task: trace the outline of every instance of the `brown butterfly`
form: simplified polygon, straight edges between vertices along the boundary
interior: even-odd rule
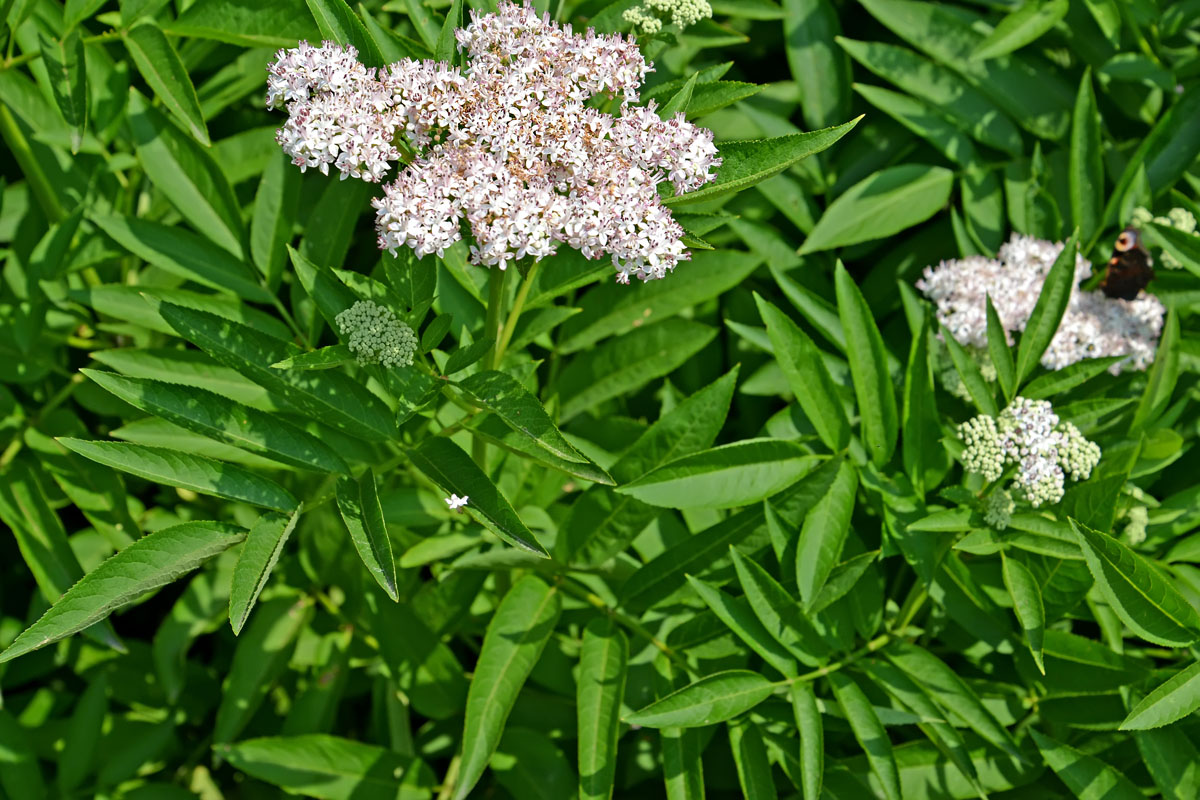
[[[1138,294],[1155,276],[1150,255],[1142,243],[1139,231],[1129,226],[1120,234],[1115,243],[1113,253],[1106,267],[1106,274],[1099,286],[1107,297],[1128,300],[1134,299]]]

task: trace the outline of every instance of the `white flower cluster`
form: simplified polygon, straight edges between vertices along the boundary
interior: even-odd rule
[[[347,175],[377,181],[400,155],[393,142],[403,133],[415,155],[374,203],[380,248],[392,251],[407,245],[420,256],[443,252],[470,230],[472,263],[503,268],[517,259],[548,257],[564,242],[591,259],[610,254],[620,280],[661,278],[689,256],[682,242],[684,231],[661,201],[657,185],[668,179],[677,193],[693,190],[715,178],[709,171],[720,164],[710,131],[691,125],[681,113],[664,122],[650,107],[634,107],[642,80],[650,69],[631,38],[575,33],[526,7],[503,1],[495,14],[477,15],[455,35],[468,60],[463,72],[440,62],[403,60],[377,72],[356,65],[354,49],[328,45],[279,52],[271,70],[268,104],[287,102],[290,118],[278,137],[296,164],[327,169],[331,163]],[[612,116],[586,104],[597,94],[621,95],[620,116]]]
[[[1137,227],[1143,227],[1150,221],[1196,236],[1200,236],[1197,230],[1197,222],[1194,215],[1185,208],[1172,208],[1166,216],[1155,217],[1152,212],[1147,209],[1139,207],[1132,212],[1132,224]],[[1165,251],[1160,253],[1158,261],[1163,266],[1169,269],[1179,269],[1183,267],[1182,263],[1170,253]]]
[[[713,12],[708,0],[643,0],[642,4],[626,10],[623,15],[624,20],[630,23],[644,35],[652,35],[660,31],[664,20],[669,19],[670,23],[682,29],[695,24],[702,19],[711,18]]]
[[[417,337],[409,326],[395,317],[388,309],[373,302],[359,300],[334,318],[341,334],[347,338],[347,345],[360,364],[381,364],[386,367],[405,367],[411,365],[417,348]]]
[[[989,295],[1007,334],[1024,329],[1050,268],[1064,246],[1015,233],[993,259],[977,256],[941,262],[937,267],[927,267],[917,285],[937,306],[937,318],[960,344],[981,350],[987,348],[986,299]],[[1048,369],[1057,370],[1088,357],[1126,356],[1109,370],[1116,375],[1124,369],[1145,370],[1153,360],[1158,337],[1161,332],[1165,308],[1155,296],[1143,292],[1134,300],[1109,299],[1100,291],[1083,291],[1078,284],[1091,275],[1091,263],[1077,255],[1072,294],[1061,324],[1040,362]]]
[[[959,435],[966,446],[962,455],[963,466],[969,471],[981,474],[990,482],[1000,479],[1008,465],[1015,465],[1014,490],[1034,507],[1062,500],[1066,477],[1078,481],[1087,479],[1102,455],[1099,446],[1085,438],[1073,424],[1061,422],[1048,401],[1017,397],[996,419],[983,414],[959,425]]]

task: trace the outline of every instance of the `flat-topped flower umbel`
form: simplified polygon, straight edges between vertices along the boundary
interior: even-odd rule
[[[470,259],[475,264],[504,268],[516,259],[551,256],[563,242],[591,258],[610,255],[620,280],[661,278],[689,256],[682,242],[684,232],[659,197],[658,184],[670,180],[676,194],[696,189],[716,177],[709,171],[720,164],[710,131],[689,124],[681,113],[663,121],[653,105],[635,107],[641,82],[650,68],[632,40],[616,35],[577,34],[528,8],[504,1],[495,13],[477,16],[455,36],[468,61],[462,72],[446,63],[406,59],[377,71],[358,64],[355,50],[327,44],[280,51],[269,69],[268,105],[287,104],[289,119],[277,136],[282,147],[302,169],[336,167],[343,175],[378,182],[400,156],[400,138],[411,155],[397,177],[374,202],[380,248],[392,251],[407,245],[420,256],[439,255],[470,231]],[[619,116],[598,109],[593,97],[620,97]]]

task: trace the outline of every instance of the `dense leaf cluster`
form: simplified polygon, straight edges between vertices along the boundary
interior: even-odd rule
[[[95,797],[120,800],[581,798],[970,799],[1200,797],[1200,486],[1196,474],[1200,238],[1165,223],[1200,212],[1200,8],[1194,0],[961,0],[711,0],[713,16],[637,39],[655,68],[641,97],[714,131],[723,162],[713,183],[662,200],[685,230],[692,257],[661,281],[624,286],[571,248],[500,272],[469,265],[466,242],[422,259],[376,249],[370,184],[299,172],[280,151],[263,99],[268,61],[299,40],[351,43],[370,67],[408,58],[454,60],[456,29],[491,0],[0,0],[0,182],[0,800]],[[1074,290],[1076,251],[1095,264],[1092,289],[1135,208],[1160,269],[1149,289],[1170,308],[1150,369],[1111,374],[1113,359],[1084,360],[1054,372],[1040,366]],[[989,303],[987,353],[955,343],[913,285],[926,265],[995,252],[1013,232],[1067,243],[1012,344]],[[1058,500],[1034,508],[982,476],[964,469],[960,422],[999,415],[1017,398],[1040,400],[1101,450],[1100,462]],[[635,0],[533,0],[575,30],[628,31]],[[406,358],[364,358],[337,320],[356,305],[384,321]]]

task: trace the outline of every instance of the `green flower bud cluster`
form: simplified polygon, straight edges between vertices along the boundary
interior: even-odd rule
[[[1048,503],[1056,503],[1062,499],[1066,477],[1078,481],[1087,479],[1100,459],[1101,453],[1099,446],[1085,438],[1073,424],[1061,422],[1048,401],[1017,397],[997,418],[980,415],[959,425],[959,435],[965,445],[961,458],[965,469],[982,475],[989,482],[999,480],[1007,466],[1016,466],[1017,470],[1012,487],[1020,497],[1035,507]]]
[[[1173,208],[1164,216],[1155,217],[1152,212],[1145,208],[1140,207],[1135,209],[1132,214],[1132,224],[1141,228],[1151,221],[1196,236],[1200,236],[1197,232],[1197,221],[1191,212],[1183,208]],[[1179,269],[1183,266],[1181,262],[1168,252],[1164,251],[1159,256],[1160,264],[1169,269]]]
[[[386,367],[402,367],[411,366],[417,347],[417,337],[409,326],[395,317],[391,311],[371,301],[357,301],[354,305],[338,314],[335,319],[339,331],[347,340],[347,345],[360,365],[381,364]]]
[[[637,30],[644,35],[652,35],[660,31],[665,20],[683,29],[712,16],[712,8],[707,0],[643,0],[641,5],[632,7],[624,12],[623,17],[626,22],[632,23]]]
[[[1015,509],[1016,505],[1011,493],[1001,488],[992,492],[988,498],[984,508],[984,521],[995,530],[1002,531],[1008,527]]]
[[[1134,546],[1138,545],[1145,541],[1147,535],[1148,515],[1147,506],[1137,505],[1130,508],[1126,514],[1127,523],[1123,531],[1123,537],[1129,545]]]

